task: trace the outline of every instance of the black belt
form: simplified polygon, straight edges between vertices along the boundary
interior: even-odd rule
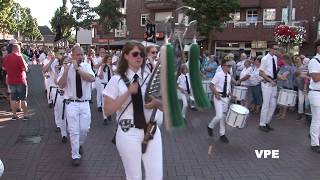
[[[75,100],[69,99],[65,99],[66,104],[69,104],[71,102],[87,102],[90,100]]]
[[[227,96],[220,96],[223,98],[229,97],[229,95],[225,95]],[[222,95],[223,95],[223,92],[217,92]]]
[[[313,91],[320,92],[320,90],[317,90],[309,89],[309,91]]]
[[[108,83],[100,83],[105,86],[103,87],[105,88],[106,87]]]

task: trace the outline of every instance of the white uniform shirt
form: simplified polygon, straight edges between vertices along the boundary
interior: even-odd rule
[[[93,64],[96,65],[102,62],[102,57],[98,57],[94,58]],[[98,69],[97,68],[93,68],[96,74],[98,71]]]
[[[101,83],[108,83],[108,68],[110,69],[110,79],[112,77],[113,73],[113,72],[109,65],[108,66],[107,68],[106,66],[105,72],[104,72],[101,71],[103,71],[103,66],[100,66],[98,73],[98,75],[102,72],[102,73],[103,73],[103,79],[100,79]]]
[[[182,74],[179,76],[177,81],[178,87],[179,87],[184,90],[187,91],[187,85],[185,76],[187,76],[188,81],[189,85],[189,89],[191,93],[191,85],[189,75],[189,73],[185,74],[187,75]]]
[[[262,79],[263,79],[259,74],[259,68],[258,68],[254,66],[252,66],[252,70],[249,81],[249,85],[251,86],[255,86],[261,83]]]
[[[112,76],[112,77],[106,87],[103,91],[103,95],[107,96],[114,100],[128,91],[128,89],[125,83],[119,74]],[[136,74],[139,75],[139,80],[138,78],[139,83],[141,86],[143,101],[144,103],[144,98],[147,85],[149,81],[150,76],[145,70],[142,78],[141,69],[139,69],[139,70]],[[133,119],[134,117],[133,110],[133,106],[132,101],[130,104],[123,114],[122,113],[121,119]],[[117,116],[117,121],[118,121],[120,115],[131,100],[131,96],[129,96],[129,97],[116,112]],[[145,109],[144,107],[144,111],[145,117],[147,122],[149,122],[151,116],[152,110],[153,109]],[[132,82],[135,74],[130,68],[127,71],[127,77],[130,82]]]
[[[76,72],[72,64],[69,69],[67,80],[67,84],[66,85],[63,89],[65,93],[64,94],[64,99],[68,99],[77,100],[77,99],[82,100],[90,100],[91,98],[91,82],[86,81],[82,79],[81,78],[82,88],[82,97],[79,99],[76,95]],[[80,69],[81,70],[86,72],[94,76],[94,74],[89,63],[82,62],[79,67]],[[64,67],[62,67],[59,75],[58,80],[61,78],[64,72]]]
[[[253,71],[251,67],[247,67],[249,68],[245,68],[241,71],[240,75],[240,79],[241,79],[247,75],[250,75],[251,78],[252,71]],[[244,81],[241,82],[241,85],[248,86],[250,82],[249,83],[250,77],[248,80]]]
[[[216,72],[216,73],[212,80],[211,79],[211,83],[215,85],[216,90],[221,93],[223,92],[223,89],[225,80],[225,76],[226,74],[222,71],[218,71],[220,72]],[[231,93],[231,77],[227,72],[227,94]]]
[[[39,60],[42,64],[44,61],[47,57],[45,53],[44,52],[40,54],[42,55],[39,56]]]
[[[55,70],[55,66],[59,64],[59,63],[58,59],[55,59],[52,63],[50,67],[48,72],[45,73],[50,77],[47,80],[48,85],[51,86],[55,86],[56,88],[56,84],[54,82]],[[50,61],[51,60],[45,59],[43,62],[44,65],[47,65]]]
[[[308,69],[310,74],[313,73],[320,73],[320,64],[315,58],[317,58],[320,60],[320,54],[318,54],[312,59],[311,59],[308,65]],[[317,83],[312,80],[312,77],[310,83],[309,88],[313,90],[320,90],[320,82],[317,82]]]
[[[240,75],[243,70],[244,68],[245,70],[244,62],[245,64],[245,60],[243,60],[239,61],[236,65],[236,75],[239,76],[240,76]]]
[[[268,53],[268,54],[261,59],[261,63],[259,71],[260,70],[262,70],[266,75],[271,77],[275,79],[277,77],[273,77],[273,59],[274,57],[275,64],[277,69],[277,57],[275,55],[273,56],[272,55]]]
[[[114,65],[112,65],[112,71],[114,71],[115,72],[117,68],[117,64],[116,66],[118,59],[119,61],[119,57],[116,55],[115,54],[112,58],[112,64],[116,64]]]
[[[216,70],[216,74],[218,72],[223,72],[221,65],[220,64]],[[229,72],[231,76],[233,75],[233,71],[231,67]]]

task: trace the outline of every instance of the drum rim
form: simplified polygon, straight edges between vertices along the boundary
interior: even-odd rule
[[[248,90],[248,88],[244,86],[234,86],[234,90],[235,89]]]
[[[230,110],[231,110],[242,115],[248,115],[250,113],[249,109],[244,106],[237,104],[231,104],[230,106]],[[243,112],[239,112],[235,111],[233,107],[239,107],[245,110],[247,113]]]

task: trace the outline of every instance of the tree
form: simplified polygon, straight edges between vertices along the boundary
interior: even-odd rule
[[[14,26],[11,27],[10,32],[14,32],[18,33],[23,32],[26,30],[27,26],[28,15],[32,16],[31,15],[30,12],[27,15],[27,12],[25,8],[21,7],[22,6],[18,3],[14,3],[13,6],[10,11],[10,19],[11,17],[13,21],[14,19]],[[29,10],[30,11],[30,8]]]
[[[57,33],[56,34],[55,41],[57,41],[63,38],[65,38],[67,39],[71,37],[71,33],[72,29],[73,28],[75,23],[75,19],[73,17],[67,10],[66,4],[66,0],[63,0],[63,6],[60,7],[56,9],[55,13],[50,22],[53,32]]]
[[[3,35],[10,32],[11,31],[16,27],[15,20],[11,17],[9,16],[13,15],[10,13],[13,6],[14,2],[13,0],[0,0],[0,33],[3,33]]]
[[[38,27],[37,19],[32,17],[31,12],[29,8],[27,8],[25,9],[27,17],[26,20],[26,27],[22,33],[25,37],[27,37],[31,39],[31,41],[35,40],[39,40],[43,38],[41,33]]]
[[[223,24],[227,21],[231,20],[230,13],[233,13],[240,8],[240,4],[239,0],[204,0],[200,1],[190,0],[183,0],[184,4],[195,8],[195,11],[192,11],[188,12],[188,14],[192,20],[197,20],[198,24],[197,28],[198,28],[199,33],[204,36],[208,37],[209,43],[209,52],[211,49],[212,39],[212,35],[215,30],[222,31],[223,29]]]
[[[119,1],[117,0],[101,0],[101,2],[98,6],[94,8],[94,10],[97,14],[99,17],[98,21],[100,25],[103,25],[105,31],[107,32],[113,29],[117,28],[121,20],[122,16],[121,12],[119,11],[120,5]]]
[[[93,10],[89,5],[89,1],[87,0],[70,0],[72,7],[70,12],[73,16],[75,20],[74,27],[76,31],[76,36],[77,38],[77,33],[80,28],[89,29],[90,29],[95,16],[94,17]]]

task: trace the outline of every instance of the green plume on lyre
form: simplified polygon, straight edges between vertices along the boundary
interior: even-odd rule
[[[203,88],[202,83],[202,78],[201,76],[199,60],[200,56],[200,49],[198,45],[199,44],[194,43],[190,46],[189,55],[189,62],[188,60],[189,66],[189,70],[191,85],[192,90],[195,101],[197,108],[201,110],[210,108],[211,106],[211,104]]]

